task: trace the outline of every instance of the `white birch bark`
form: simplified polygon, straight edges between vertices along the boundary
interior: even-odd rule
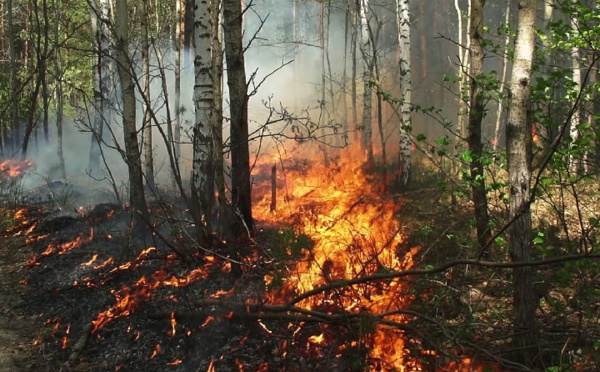
[[[397,9],[398,39],[400,51],[400,55],[399,64],[401,80],[400,84],[401,96],[401,103],[400,107],[401,115],[400,131],[399,152],[399,169],[398,186],[403,187],[407,186],[410,174],[411,159],[411,144],[408,132],[411,128],[411,106],[412,102],[411,93],[411,58],[410,49],[411,45],[410,38],[410,23],[409,0],[396,0]]]
[[[535,40],[536,0],[523,0],[519,2],[517,34],[510,87],[511,95],[506,132],[510,196],[509,201],[509,218],[512,222],[509,229],[510,253],[513,262],[520,263],[531,261],[532,244],[531,197],[531,147],[532,137],[529,113],[531,106],[531,79]],[[533,268],[529,266],[518,266],[513,269],[514,287],[514,300],[513,304],[515,311],[514,327],[516,345],[522,352],[524,360],[533,360],[536,348],[531,346],[536,344],[535,314],[539,301],[533,283]]]
[[[192,185],[192,198],[195,202],[195,208],[199,208],[199,213],[204,215],[205,219],[209,217],[208,200],[207,190],[208,184],[208,175],[207,168],[211,161],[212,121],[214,102],[214,83],[212,74],[213,46],[213,34],[211,1],[203,0],[196,0],[195,21],[195,57],[194,61],[195,71],[194,101],[195,105],[196,120],[194,125],[193,146]]]
[[[573,69],[572,77],[574,86],[571,88],[575,91],[582,89],[582,79],[580,57],[580,49],[577,45],[573,45],[571,49],[572,71]],[[578,127],[580,123],[580,108],[576,107],[570,121],[569,133],[572,148],[579,135]],[[569,168],[571,172],[577,173],[581,159],[582,158],[570,154],[569,159]],[[576,15],[571,15],[571,26],[575,33],[579,28],[579,27]],[[576,104],[576,102],[572,102],[572,104]]]
[[[366,151],[367,155],[366,163],[373,163],[372,132],[372,91],[371,86],[373,67],[373,56],[370,37],[368,15],[369,0],[359,0],[359,15],[360,19],[359,24],[360,30],[359,34],[360,40],[360,49],[363,59],[363,104],[362,127],[362,132],[361,141],[362,149]]]

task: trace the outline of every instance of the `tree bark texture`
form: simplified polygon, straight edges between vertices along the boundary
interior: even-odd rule
[[[251,194],[248,133],[248,99],[242,35],[242,9],[240,0],[223,0],[224,37],[225,53],[227,68],[227,76],[230,100],[231,134],[231,156],[232,160],[231,171],[231,202],[236,213],[240,213],[245,225],[252,231],[254,227],[251,206]],[[239,234],[244,234],[243,229]]]
[[[534,51],[536,5],[536,0],[519,0],[517,35],[510,87],[511,96],[506,131],[510,195],[509,208],[510,217],[513,222],[509,229],[510,253],[513,262],[526,262],[531,260],[532,236],[531,213],[530,209],[531,197],[531,123],[529,117],[531,101],[531,70]],[[533,287],[533,272],[530,266],[521,266],[513,269],[514,281],[514,312],[515,340],[521,351],[523,361],[531,362],[536,342],[535,311],[539,302]]]
[[[484,247],[491,237],[484,173],[484,167],[482,163],[484,148],[482,141],[482,125],[485,109],[485,92],[479,81],[484,72],[484,53],[482,44],[483,34],[483,13],[485,0],[472,0],[470,19],[470,28],[469,32],[471,45],[469,50],[470,56],[470,66],[468,75],[469,85],[468,137],[468,144],[471,155],[470,170],[470,180],[476,223],[477,237],[479,246]]]
[[[129,56],[129,23],[128,6],[126,0],[120,0],[116,2],[115,20],[116,24],[116,56],[117,68],[122,90],[123,110],[123,124],[124,140],[130,187],[130,202],[135,210],[143,215],[148,214],[143,185],[143,178],[140,151],[138,140],[136,124],[136,108],[135,85],[132,74],[131,63]]]
[[[197,0],[195,14],[195,57],[194,61],[195,73],[194,99],[196,115],[196,120],[193,131],[193,164],[191,185],[192,193],[192,209],[197,229],[197,238],[202,244],[206,243],[208,234],[206,225],[210,219],[210,207],[209,182],[214,182],[214,177],[210,174],[212,170],[212,120],[214,104],[214,82],[212,74],[213,50],[213,45],[212,2],[208,0]]]
[[[406,187],[408,183],[410,175],[411,157],[411,145],[408,131],[411,130],[412,121],[411,114],[412,96],[411,57],[410,48],[411,48],[409,0],[396,0],[397,7],[396,11],[398,31],[398,37],[400,52],[399,66],[401,79],[400,83],[401,99],[401,115],[399,149],[399,167],[398,186],[402,188]]]
[[[366,151],[366,162],[371,165],[374,160],[372,138],[372,95],[371,82],[373,79],[373,50],[371,44],[371,39],[370,35],[368,14],[369,10],[369,5],[368,0],[357,0],[357,10],[360,16],[359,26],[360,28],[359,34],[360,40],[360,49],[363,59],[363,104],[362,127],[361,144],[363,151]]]

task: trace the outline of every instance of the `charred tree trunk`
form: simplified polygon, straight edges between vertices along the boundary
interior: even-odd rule
[[[247,227],[252,234],[254,227],[251,205],[251,193],[248,132],[248,99],[243,46],[242,39],[242,15],[241,2],[237,0],[223,0],[223,6],[224,34],[225,54],[227,66],[227,76],[230,100],[231,134],[231,155],[232,159],[231,174],[231,200],[232,206],[241,219],[234,215],[233,230],[244,236]],[[242,220],[245,226],[239,225]]]

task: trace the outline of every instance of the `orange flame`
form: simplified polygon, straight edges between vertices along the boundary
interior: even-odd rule
[[[62,341],[62,348],[63,350],[67,348],[68,347],[69,337],[70,329],[70,325],[68,325],[66,329],[65,336],[63,336]]]
[[[33,162],[30,160],[19,161],[14,159],[8,159],[0,162],[0,171],[13,178],[21,176],[27,172],[29,168],[33,165]]]
[[[381,187],[369,181],[360,162],[356,163],[350,159],[362,159],[360,148],[342,150],[338,161],[329,165],[313,164],[298,172],[298,166],[290,166],[284,177],[278,176],[277,210],[272,213],[270,187],[263,200],[256,203],[253,212],[256,218],[265,222],[275,224],[282,221],[293,223],[296,235],[305,234],[315,243],[312,249],[302,248],[299,261],[286,278],[285,295],[304,293],[338,280],[346,280],[380,273],[406,270],[413,265],[412,256],[418,249],[413,250],[404,256],[399,256],[397,248],[402,242],[399,223],[396,217],[399,207],[394,201],[382,195]],[[393,312],[405,307],[410,299],[406,285],[397,279],[369,285],[354,286],[339,290],[334,295],[326,294],[316,295],[297,304],[307,309],[341,307],[352,313],[386,314],[385,319],[399,323],[405,322],[403,317]],[[381,361],[385,365],[372,370],[385,371],[405,370],[404,343],[402,333],[394,328],[377,326],[371,338],[372,347],[370,357]],[[282,294],[273,291],[270,299],[275,300]],[[273,276],[264,278],[267,284],[273,281]]]
[[[152,354],[150,358],[151,359],[155,358],[158,354],[159,353],[161,348],[160,343],[156,344]]]
[[[175,318],[175,314],[173,311],[171,314],[170,325],[171,323],[171,337],[175,336],[176,334],[176,327],[177,323]]]

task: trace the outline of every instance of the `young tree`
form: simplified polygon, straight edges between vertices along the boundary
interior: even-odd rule
[[[192,203],[191,210],[196,224],[197,234],[197,239],[202,246],[208,243],[208,236],[206,223],[210,218],[210,206],[209,199],[214,196],[208,194],[209,184],[213,178],[210,174],[212,170],[212,126],[211,126],[215,99],[214,94],[214,82],[212,74],[213,50],[213,33],[214,29],[212,23],[213,1],[199,0],[196,2],[195,19],[195,57],[194,61],[195,71],[195,80],[194,97],[196,117],[196,121],[193,132],[193,162],[191,186],[192,192]]]
[[[531,210],[531,155],[532,148],[531,125],[529,114],[531,99],[531,78],[535,36],[536,0],[523,0],[519,2],[517,31],[510,89],[511,95],[506,132],[510,196],[509,212],[512,223],[509,230],[510,250],[511,260],[516,263],[523,263],[531,260],[532,231]],[[524,360],[529,361],[534,352],[532,348],[536,343],[535,311],[539,301],[533,286],[533,272],[531,266],[518,266],[513,269],[514,281],[514,312],[515,340],[523,352]]]
[[[130,200],[133,207],[137,212],[145,216],[148,212],[144,193],[142,168],[138,138],[138,133],[136,123],[136,108],[135,83],[133,78],[131,62],[129,56],[129,24],[128,1],[121,0],[116,2],[115,16],[116,56],[117,68],[122,90],[123,129],[124,135],[125,154],[129,177],[130,189]]]
[[[410,169],[411,145],[409,136],[407,132],[411,129],[411,106],[412,104],[411,91],[412,78],[411,80],[410,25],[409,0],[396,0],[396,11],[398,30],[398,39],[400,51],[400,57],[399,64],[401,80],[400,84],[401,92],[401,113],[399,153],[399,171],[398,186],[403,188],[407,186],[410,175]]]
[[[239,213],[246,227],[239,226],[240,219],[234,216],[234,226],[233,230],[243,234],[246,228],[253,232],[254,226],[251,205],[251,195],[248,128],[248,98],[242,35],[242,9],[240,0],[223,0],[224,41],[227,70],[227,77],[229,92],[229,99],[231,124],[230,128],[231,134],[231,157],[232,161],[231,168],[231,203],[235,213]]]
[[[144,167],[146,184],[151,191],[155,190],[154,162],[153,149],[153,141],[151,119],[151,111],[150,72],[150,50],[149,29],[148,6],[148,0],[142,0],[140,3],[139,13],[141,33],[142,73],[142,93],[143,98],[142,102],[143,112],[142,126],[143,136]]]
[[[93,78],[94,100],[94,122],[92,126],[92,131],[89,162],[89,169],[93,172],[100,170],[100,157],[101,153],[100,148],[105,137],[105,132],[104,127],[111,125],[112,117],[113,101],[115,97],[113,77],[115,74],[115,68],[114,57],[111,46],[113,42],[112,32],[111,28],[112,20],[111,9],[109,0],[100,0],[100,9],[98,10],[95,0],[88,2],[90,11],[90,15],[92,30],[92,34],[94,38],[94,55]]]
[[[367,153],[367,163],[372,164],[374,160],[373,157],[372,131],[372,91],[371,87],[372,81],[374,56],[374,52],[371,46],[371,36],[368,16],[369,10],[369,4],[368,0],[357,0],[357,12],[360,16],[359,27],[360,49],[363,59],[363,104],[362,127],[361,143],[362,147]]]
[[[482,125],[485,109],[485,93],[481,83],[484,70],[484,55],[482,43],[483,33],[483,13],[485,0],[471,0],[470,21],[470,50],[469,67],[467,77],[469,84],[468,134],[468,145],[471,159],[470,164],[470,182],[475,215],[478,244],[484,247],[491,237],[484,173],[482,159],[484,148],[482,141]]]

